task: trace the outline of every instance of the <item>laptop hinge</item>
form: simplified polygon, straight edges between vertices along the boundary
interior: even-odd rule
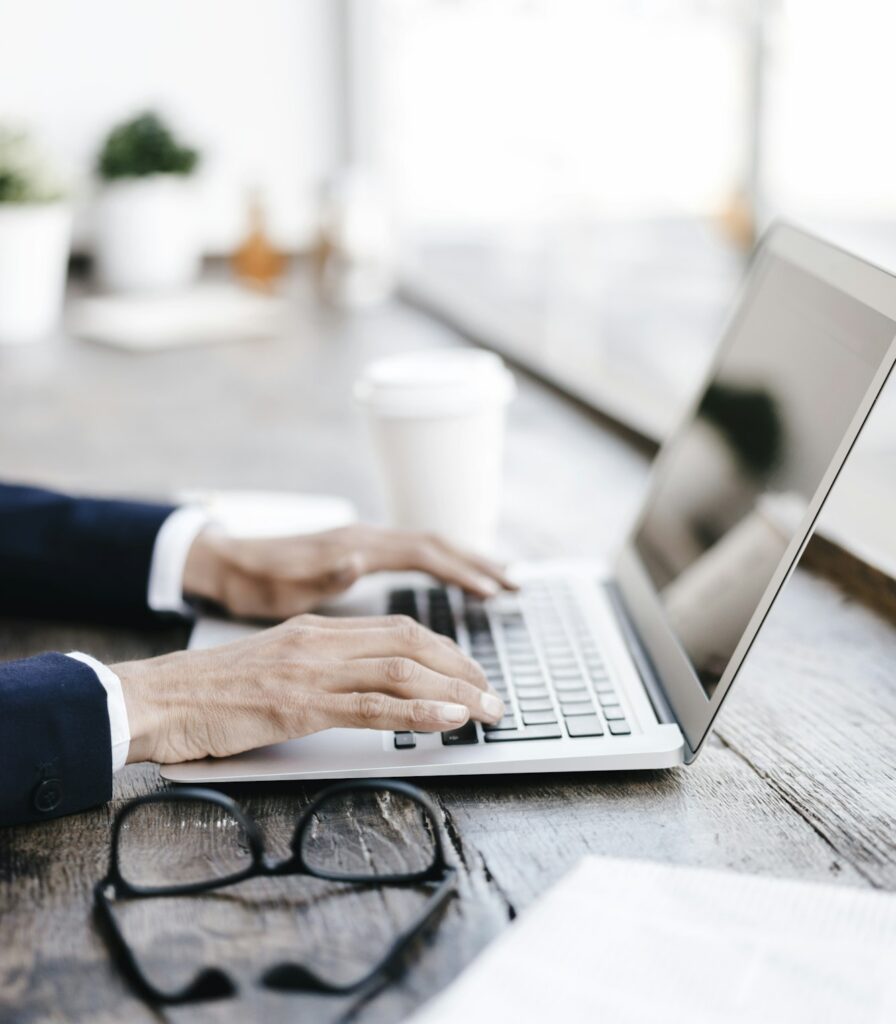
[[[614,582],[603,580],[600,584],[606,591],[624,639],[658,720],[662,723],[677,723],[677,719],[664,694],[662,684],[650,658],[640,641],[629,616],[619,589]]]

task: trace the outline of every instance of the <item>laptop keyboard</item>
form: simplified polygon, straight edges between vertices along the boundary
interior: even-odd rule
[[[489,614],[481,601],[467,596],[463,597],[462,620],[472,657],[479,663],[496,693],[503,699],[507,711],[499,723],[479,725],[471,721],[461,728],[440,734],[444,746],[486,743],[514,742],[544,739],[628,736],[632,730],[603,658],[572,591],[561,581],[528,583],[519,600],[500,604]],[[454,613],[448,591],[441,586],[425,590],[401,589],[390,592],[388,612],[408,615],[438,633],[458,640]],[[393,740],[397,750],[415,749],[416,739],[414,732],[396,732]]]

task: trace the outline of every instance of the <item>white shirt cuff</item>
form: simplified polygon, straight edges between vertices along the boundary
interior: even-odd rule
[[[111,669],[90,656],[80,652],[70,652],[67,656],[83,663],[93,670],[106,691],[112,751],[112,772],[117,771],[126,764],[129,749],[130,735],[127,711],[120,679]]]
[[[198,534],[210,523],[210,517],[202,508],[195,506],[184,506],[171,513],[160,528],[155,541],[148,580],[147,601],[151,610],[158,612],[172,612],[189,616],[192,610],[183,598],[183,573],[189,550]]]

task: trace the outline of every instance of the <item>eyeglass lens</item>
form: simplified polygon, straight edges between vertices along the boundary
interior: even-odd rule
[[[197,883],[221,881],[240,873],[251,865],[252,859],[244,828],[230,812],[212,801],[173,799],[136,806],[124,819],[119,833],[117,850],[119,869],[124,880],[137,888],[186,886]]]
[[[424,872],[432,866],[436,857],[435,832],[437,824],[430,820],[429,812],[416,801],[402,793],[384,789],[360,789],[333,793],[317,808],[303,834],[301,850],[305,864],[312,870],[343,878],[376,877]]]

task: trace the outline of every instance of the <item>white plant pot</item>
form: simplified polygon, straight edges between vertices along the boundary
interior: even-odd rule
[[[101,189],[96,206],[94,249],[99,282],[106,289],[121,292],[167,290],[189,284],[198,274],[201,254],[193,184],[189,177],[172,174],[159,174],[151,176],[106,183]]]
[[[61,313],[68,260],[71,228],[71,213],[67,204],[60,202],[26,204],[0,204],[0,343],[6,344],[38,341],[50,334],[57,325]]]

